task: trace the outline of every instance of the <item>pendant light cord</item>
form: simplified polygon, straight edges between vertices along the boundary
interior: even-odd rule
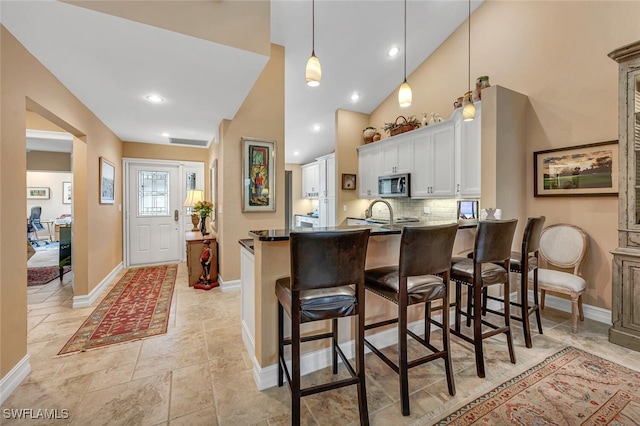
[[[315,56],[315,0],[312,0],[312,56]]]
[[[407,52],[406,31],[407,23],[407,19],[406,8],[407,10],[406,4],[406,0],[404,2],[404,81],[406,84],[406,72]]]
[[[468,3],[468,91],[470,91],[470,22],[471,4],[471,0],[469,0]]]

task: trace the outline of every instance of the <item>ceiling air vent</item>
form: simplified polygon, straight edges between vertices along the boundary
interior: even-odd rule
[[[206,147],[208,142],[205,140],[182,139],[178,138],[170,138],[170,143],[173,144],[186,145],[191,146]]]

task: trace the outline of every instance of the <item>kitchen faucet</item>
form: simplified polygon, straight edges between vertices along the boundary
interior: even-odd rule
[[[390,218],[389,227],[393,227],[393,211],[392,207],[386,200],[380,199],[374,199],[376,200],[372,201],[365,213],[365,218],[371,218],[372,216],[373,211],[372,209],[375,204],[380,202],[385,203],[389,210]]]

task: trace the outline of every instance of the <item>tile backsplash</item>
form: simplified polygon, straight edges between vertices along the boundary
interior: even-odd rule
[[[457,202],[460,199],[422,199],[400,198],[398,199],[385,199],[392,206],[394,213],[394,217],[414,217],[420,219],[445,220],[453,220],[457,219]],[[373,208],[373,217],[385,219],[389,219],[389,212],[386,206],[382,203],[377,203]],[[427,207],[428,213],[424,212]]]

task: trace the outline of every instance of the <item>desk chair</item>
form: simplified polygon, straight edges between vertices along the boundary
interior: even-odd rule
[[[282,386],[285,374],[291,393],[292,403],[291,424],[300,425],[301,397],[356,384],[361,425],[369,425],[365,383],[364,354],[364,317],[365,311],[364,288],[364,268],[370,229],[352,231],[322,232],[292,232],[290,236],[291,276],[276,280],[275,292],[278,302],[278,386]],[[341,358],[351,377],[301,389],[301,343],[320,339],[331,339],[333,373],[337,374],[338,367],[337,356]],[[355,315],[355,371],[338,344],[338,319]],[[331,332],[301,336],[301,324],[330,319]],[[284,311],[291,317],[291,338],[284,338]],[[285,345],[291,345],[291,374],[287,366],[284,351]]]
[[[35,206],[31,208],[31,213],[28,220],[27,227],[27,232],[28,240],[31,244],[39,246],[39,240],[38,242],[37,232],[45,229],[40,220],[42,210],[40,206]]]

